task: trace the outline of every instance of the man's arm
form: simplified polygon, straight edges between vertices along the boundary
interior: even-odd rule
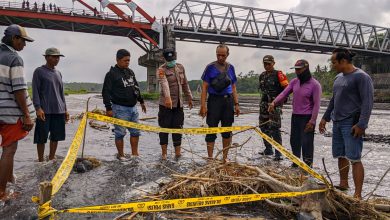
[[[313,95],[312,93],[313,101],[313,109],[311,118],[309,122],[310,123],[315,126],[318,115],[320,107],[322,91],[321,85],[318,83],[316,83],[313,89]]]
[[[331,114],[334,108],[334,93],[330,101],[324,114],[322,118],[323,119],[327,122],[329,122],[331,119]]]
[[[15,91],[14,92],[15,98],[24,116],[23,121],[23,128],[28,131],[30,131],[33,127],[33,123],[31,119],[29,110],[27,104],[27,90],[23,89]]]
[[[160,68],[158,69],[157,70],[156,75],[161,88],[162,96],[164,97],[165,101],[165,107],[168,108],[172,109],[172,99],[171,99],[169,86],[164,69]]]
[[[372,79],[367,75],[363,75],[364,77],[359,78],[358,88],[362,103],[360,116],[359,121],[357,124],[357,126],[365,130],[368,126],[368,124],[372,110],[373,106],[373,101],[374,91]]]
[[[201,101],[200,114],[202,117],[206,117],[207,113],[207,109],[206,102],[208,86],[209,86],[207,82],[205,81],[204,80],[202,84]]]
[[[192,97],[193,99],[192,95],[188,82],[185,71],[184,67],[182,67],[183,69],[184,79],[184,83],[182,89],[183,87],[183,91],[186,97],[189,104],[190,108],[192,108]]]
[[[239,107],[238,96],[236,85],[237,84],[233,84],[232,87],[233,96],[234,104],[235,113],[237,117],[240,115],[240,111]]]
[[[105,77],[102,92],[103,102],[106,108],[106,110],[107,112],[112,110],[111,95],[112,86],[112,82],[111,78],[110,73],[107,73]]]
[[[38,70],[36,69],[33,74],[32,85],[32,91],[33,101],[32,99],[35,109],[37,110],[41,108],[40,97],[39,90],[40,92],[40,80]]]
[[[280,105],[292,92],[293,90],[294,83],[293,81],[289,84],[288,84],[286,88],[274,99],[273,104],[276,106]]]

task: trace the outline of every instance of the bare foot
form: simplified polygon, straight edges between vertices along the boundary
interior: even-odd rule
[[[359,194],[354,194],[354,198],[360,201],[361,199],[362,201],[362,198],[361,194],[357,195]]]
[[[3,202],[10,200],[17,199],[15,198],[19,197],[20,193],[18,192],[12,191],[14,192],[6,193],[0,193],[0,201],[4,201]]]
[[[167,155],[166,154],[162,154],[162,160],[167,160]]]

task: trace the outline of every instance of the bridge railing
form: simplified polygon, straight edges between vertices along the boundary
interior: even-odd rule
[[[36,4],[29,2],[28,6],[26,3],[20,2],[0,1],[0,9],[6,9],[21,10],[30,11],[38,13],[59,14],[64,14],[74,16],[92,17],[96,18],[116,20],[123,20],[119,16],[114,13],[112,13],[101,11],[97,13],[88,9],[78,9],[59,6],[54,4],[53,3],[50,9],[50,2],[45,2],[45,7],[43,7],[42,2],[40,4]],[[150,23],[146,19],[140,16],[136,16],[133,18],[133,22],[146,23]]]
[[[196,33],[188,36],[195,38],[198,37],[204,40],[208,38],[216,39],[219,35],[236,42],[240,38],[242,43],[246,40],[253,42],[268,41],[268,42],[294,44],[309,47],[336,47],[343,46],[353,49],[390,54],[390,28],[322,17],[270,10],[196,0],[183,0],[170,11],[170,18],[166,22],[174,24],[174,31],[183,33],[188,32]]]

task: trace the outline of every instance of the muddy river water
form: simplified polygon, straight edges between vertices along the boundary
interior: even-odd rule
[[[140,157],[124,162],[118,161],[115,156],[116,152],[112,130],[95,130],[88,126],[86,136],[85,155],[94,157],[102,162],[101,166],[91,171],[81,174],[73,172],[58,193],[54,197],[52,206],[58,209],[94,205],[99,205],[135,201],[147,193],[152,193],[158,190],[158,183],[169,180],[169,175],[173,172],[185,173],[200,167],[207,162],[200,156],[207,156],[204,136],[197,136],[187,135],[183,136],[183,157],[178,161],[174,160],[174,154],[170,139],[168,161],[162,163],[160,158],[161,152],[157,134],[143,132],[139,144]],[[80,121],[67,124],[66,130],[66,140],[59,143],[57,154],[59,159],[54,161],[38,163],[36,148],[33,144],[33,132],[20,142],[18,148],[15,159],[15,173],[17,177],[17,184],[9,186],[22,194],[16,199],[0,206],[0,219],[36,219],[37,205],[31,202],[31,197],[38,194],[39,181],[51,180],[66,153]],[[390,167],[390,110],[374,110],[367,132],[368,137],[375,137],[364,142],[363,156],[362,160],[365,167],[365,176],[363,196],[373,190],[386,170]],[[232,150],[229,156],[229,160],[236,160],[241,163],[256,164],[266,160],[273,161],[263,157],[257,153],[265,148],[261,138],[251,130],[234,136],[233,142],[241,144],[249,138],[248,142],[239,150]],[[314,169],[320,173],[325,174],[321,159],[324,158],[328,170],[334,183],[338,184],[337,160],[331,157],[331,135],[322,135],[317,132],[315,138]],[[258,102],[246,102],[241,105],[245,114],[235,118],[235,125],[258,125]],[[87,98],[94,95],[89,94],[67,96],[67,103],[71,116],[84,111]],[[282,129],[283,145],[289,150],[291,106],[286,106],[283,115]],[[205,121],[198,116],[199,106],[191,110],[185,108],[185,127],[198,127],[204,125]],[[120,214],[61,214],[59,219],[112,219]],[[383,180],[375,192],[376,196],[390,198],[390,173]],[[157,116],[158,106],[156,102],[147,102],[147,114],[140,113],[140,118]],[[252,216],[270,217],[265,210],[254,209],[250,211],[237,213],[239,217]],[[90,109],[97,107],[103,109],[102,99],[92,98],[89,105]],[[152,125],[157,125],[157,118],[141,122]],[[290,166],[291,162],[286,159],[280,162],[280,166]],[[125,153],[130,153],[129,141],[127,137],[125,149]],[[221,149],[221,139],[219,135],[216,146]],[[349,185],[354,186],[351,177]],[[322,116],[324,110],[322,106],[320,116]],[[328,126],[328,130],[331,131],[331,122]],[[353,188],[347,193],[353,194]],[[48,153],[48,147],[46,147],[46,156]]]

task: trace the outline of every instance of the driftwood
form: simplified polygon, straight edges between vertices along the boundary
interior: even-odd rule
[[[186,174],[174,174],[172,181],[161,186],[160,190],[153,198],[160,200],[169,199],[224,195],[281,192],[301,192],[309,190],[324,188],[325,186],[310,178],[304,171],[292,168],[276,166],[268,164],[265,166],[252,166],[235,163],[230,163],[224,164],[214,161],[196,171]],[[284,218],[289,219],[294,218],[299,214],[304,214],[313,219],[390,219],[390,201],[385,199],[365,201],[356,199],[339,191],[330,188],[327,192],[323,193],[311,194],[306,196],[276,199],[268,199],[259,203],[261,203],[269,208],[270,212],[279,218]],[[169,212],[172,218],[182,218],[186,216],[179,217],[181,212]],[[172,217],[172,213],[177,213],[173,216]]]

